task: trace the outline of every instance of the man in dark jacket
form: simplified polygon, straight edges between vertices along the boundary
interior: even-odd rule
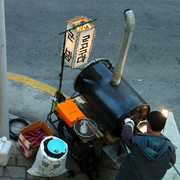
[[[148,121],[147,126],[147,133],[138,133],[134,134],[133,132],[134,126],[134,122],[128,118],[124,120],[125,124],[123,128],[121,136],[123,141],[127,146],[131,152],[126,156],[121,165],[117,175],[116,180],[159,180],[163,178],[167,170],[171,167],[170,163],[174,165],[176,157],[175,153],[175,149],[171,142],[164,136],[160,134],[165,125],[166,117],[161,113],[157,111],[153,111],[148,115],[147,120]]]

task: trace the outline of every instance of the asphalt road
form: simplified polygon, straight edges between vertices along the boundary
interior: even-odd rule
[[[160,110],[166,108],[173,112],[178,126],[180,128],[180,113],[179,109],[180,105],[180,42],[180,9],[180,0],[167,1],[169,0],[158,0],[160,1],[150,0],[145,1],[139,0],[134,1],[132,0],[103,0],[95,1],[79,0],[75,1],[71,0],[33,0],[29,1],[25,0],[5,0],[6,26],[7,52],[8,72],[20,74],[36,79],[53,87],[58,88],[61,63],[61,59],[60,55],[63,41],[63,35],[58,34],[64,30],[66,25],[66,21],[77,16],[84,15],[92,19],[97,18],[94,23],[96,26],[96,34],[90,59],[90,61],[103,57],[109,59],[114,66],[118,55],[118,51],[125,23],[123,13],[128,7],[134,10],[136,20],[136,24],[132,40],[124,69],[123,76],[126,80],[151,107],[154,110]],[[65,67],[62,90],[66,95],[71,95],[74,91],[73,86],[74,78],[80,70],[72,70]]]

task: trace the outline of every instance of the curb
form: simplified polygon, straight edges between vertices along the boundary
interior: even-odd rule
[[[55,96],[55,94],[57,90],[57,89],[54,88],[46,84],[36,80],[23,75],[12,73],[8,72],[7,75],[7,79],[10,80],[20,82],[36,88],[41,90],[53,96]],[[67,99],[70,97],[68,96],[67,95],[63,93],[63,94],[66,98]]]

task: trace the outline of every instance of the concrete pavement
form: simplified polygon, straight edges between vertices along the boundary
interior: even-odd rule
[[[49,87],[37,81],[32,82],[33,80],[27,77],[19,75],[19,79],[10,77],[10,75],[8,72],[8,83],[9,105],[9,118],[20,117],[26,117],[30,122],[34,122],[40,119],[40,120],[45,121],[48,113],[49,113],[51,105],[51,98],[55,91],[54,87],[50,91],[46,92]],[[78,180],[88,180],[87,175],[80,173],[79,168],[75,161],[72,158],[68,157],[67,168],[74,169],[76,173],[76,177],[71,177],[66,173],[60,176],[48,178],[44,177],[38,177],[32,176],[26,172],[31,167],[35,160],[35,156],[26,160],[16,147],[16,142],[13,142],[12,154],[6,167],[0,167],[0,180],[21,180],[30,179],[28,180],[36,179],[59,180],[67,179]],[[106,179],[107,180],[113,180],[116,176],[118,170],[118,166],[104,153],[103,155],[103,159],[100,165],[99,172],[99,179],[102,180]],[[169,128],[164,130],[166,134],[171,137],[172,142],[174,142],[177,148],[177,160],[176,165],[179,169],[180,165],[180,138],[178,130],[172,113],[171,116],[171,120],[168,121],[169,125],[167,126],[171,127],[168,133]],[[164,180],[176,180],[179,178],[177,174],[172,167],[165,176]],[[25,79],[25,82],[20,82],[21,77]],[[44,86],[48,87],[43,90],[40,88]],[[51,126],[48,122],[46,123]],[[15,74],[10,74],[13,75],[15,76]]]

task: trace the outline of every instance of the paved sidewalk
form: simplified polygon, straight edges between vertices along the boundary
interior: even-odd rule
[[[24,158],[24,157],[16,147],[16,143],[14,142],[13,148],[12,150],[12,154],[8,162],[7,166],[3,167],[0,166],[0,180],[31,180],[35,179],[36,180],[40,179],[49,180],[87,180],[89,179],[86,174],[81,173],[78,166],[74,160],[70,157],[68,156],[67,164],[67,168],[69,167],[73,168],[75,172],[75,176],[73,177],[70,176],[68,172],[68,171],[62,175],[61,176],[46,178],[48,177],[37,177],[33,176],[26,172],[31,167],[35,160],[35,156],[32,157],[28,159]],[[116,169],[110,159],[108,159],[105,161],[109,164],[103,165],[105,164],[101,164],[100,174],[100,178],[98,179],[105,179],[105,178],[109,180],[114,179],[117,171],[117,166]]]
[[[40,120],[45,121],[48,113],[49,113],[51,105],[51,95],[39,89],[20,82],[8,80],[9,102],[9,118],[18,117],[26,117],[30,122],[34,122],[40,119]],[[26,172],[31,167],[35,160],[35,156],[31,158],[27,159],[22,155],[16,147],[16,142],[13,142],[12,154],[8,162],[7,166],[4,167],[0,166],[0,180],[26,180],[24,179],[30,180],[34,179],[35,180],[39,179],[56,180],[88,180],[87,175],[80,173],[78,166],[74,160],[68,156],[67,164],[67,168],[69,167],[74,169],[77,175],[73,177],[69,176],[68,172],[62,175],[57,177],[46,178],[32,176]],[[114,180],[117,174],[118,168],[108,156],[104,152],[103,156],[103,160],[100,165],[99,172],[99,180]],[[179,169],[180,163],[179,159],[180,155],[180,137],[174,119],[173,114],[171,114],[171,120],[169,121],[171,128],[169,133],[169,137],[171,134],[172,141],[176,140],[175,145],[176,143],[177,149],[177,161],[176,165]],[[170,169],[164,179],[165,180],[178,180],[179,177],[173,168]],[[51,126],[48,122],[47,125]]]

